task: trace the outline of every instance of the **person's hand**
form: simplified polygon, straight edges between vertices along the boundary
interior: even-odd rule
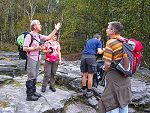
[[[34,48],[36,49],[34,50],[39,50],[39,51],[43,49],[43,46],[38,46]]]
[[[104,66],[102,68],[105,72],[105,66]]]
[[[58,30],[59,30],[61,26],[60,22],[56,24],[55,25],[55,29]]]
[[[105,66],[105,65],[101,68],[106,72],[108,71]]]
[[[105,48],[102,49],[104,54],[105,51]]]
[[[109,67],[108,69],[105,65],[101,68],[106,72],[110,71],[109,70]]]

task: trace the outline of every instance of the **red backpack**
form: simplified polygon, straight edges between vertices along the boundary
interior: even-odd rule
[[[128,54],[127,55],[127,57],[124,57],[124,55],[123,56],[123,57],[119,63],[116,65],[116,69],[123,73],[123,74],[125,77],[132,76],[133,76],[138,69],[141,63],[142,57],[142,51],[143,47],[141,42],[136,40],[132,38],[133,39],[128,39],[121,37],[123,38],[118,38],[117,40],[121,41],[123,44],[123,54]],[[125,65],[125,60],[128,60],[128,67],[126,70]]]

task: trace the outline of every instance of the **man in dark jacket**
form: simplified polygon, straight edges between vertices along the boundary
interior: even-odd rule
[[[110,22],[108,23],[108,27],[106,31],[107,36],[110,38],[107,42],[106,44],[105,51],[103,55],[104,63],[103,69],[106,73],[107,71],[106,78],[106,85],[104,91],[98,104],[99,112],[102,113],[128,113],[128,105],[131,101],[131,83],[130,78],[126,78],[121,75],[123,74],[114,68],[116,67],[112,65],[114,61],[115,63],[119,62],[122,58],[123,54],[122,51],[122,42],[118,41],[117,38],[121,38],[121,34],[123,29],[123,25],[119,22],[113,21],[115,22]]]

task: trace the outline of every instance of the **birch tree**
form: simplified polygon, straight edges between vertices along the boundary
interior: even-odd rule
[[[20,0],[17,4],[19,9],[22,10],[24,10],[25,14],[27,14],[29,21],[30,23],[33,19],[33,17],[35,13],[37,6],[40,0]]]

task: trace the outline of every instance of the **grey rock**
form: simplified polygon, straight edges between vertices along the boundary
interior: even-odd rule
[[[4,60],[0,60],[0,66],[15,67],[17,67],[16,64],[12,63],[14,62]]]
[[[15,111],[12,107],[9,107],[5,108],[0,108],[0,113],[15,113]]]
[[[27,75],[23,75],[25,74],[23,70],[24,70],[25,60],[19,60],[17,55],[19,55],[17,53],[5,52],[0,52],[0,70],[5,70],[7,75],[8,73],[12,75],[13,75],[13,79],[21,85],[17,86],[15,85],[17,84],[5,85],[0,88],[0,92],[2,92],[0,96],[0,101],[6,100],[9,104],[9,107],[4,108],[0,108],[0,113],[10,112],[11,113],[43,113],[41,112],[47,113],[51,112],[52,113],[60,113],[65,110],[65,113],[76,113],[80,112],[85,113],[96,113],[95,109],[90,107],[91,106],[96,106],[97,103],[104,89],[105,88],[99,85],[96,89],[95,87],[92,89],[95,95],[88,99],[87,98],[88,103],[73,102],[69,105],[65,106],[66,103],[72,99],[72,96],[78,96],[77,92],[67,90],[69,89],[74,90],[81,93],[81,82],[80,61],[63,61],[62,65],[59,65],[57,72],[57,76],[56,78],[61,81],[63,86],[62,85],[61,89],[56,88],[57,91],[55,92],[50,91],[47,87],[46,93],[42,93],[43,97],[41,97],[38,101],[34,102],[28,102],[24,99],[26,99],[25,88],[25,82],[27,79]],[[132,104],[135,105],[133,104],[144,106],[148,104],[149,106],[150,102],[150,84],[149,84],[141,79],[136,77],[132,77],[131,79],[132,83],[132,88],[133,100]],[[42,82],[44,74],[43,73],[43,64],[40,69],[40,75],[38,78],[37,82]],[[150,71],[144,68],[140,68],[139,72],[145,75],[150,75]],[[131,108],[130,107],[129,112],[133,113],[138,111]],[[41,88],[42,87],[37,87],[37,91],[39,92]],[[9,60],[3,60],[6,56]],[[66,87],[63,89],[62,91],[62,87]],[[147,110],[145,109],[143,108],[143,110]],[[19,76],[22,75],[24,76]],[[65,88],[67,87],[68,89]],[[87,104],[89,105],[84,105]]]
[[[18,55],[20,54],[12,52],[0,51],[0,57],[15,58],[19,58]]]
[[[150,76],[150,70],[146,68],[142,67],[137,71],[140,73],[144,75]]]
[[[143,99],[143,95],[141,93],[139,94],[135,93],[137,94],[132,94],[132,101],[134,102],[138,102],[142,100]]]
[[[136,113],[136,110],[132,108],[129,107],[128,112],[131,113]]]
[[[93,90],[95,94],[99,96],[103,93],[104,87],[100,85],[98,85],[97,88],[93,87]]]
[[[96,113],[96,110],[91,107],[81,103],[73,103],[75,104],[71,104],[65,108],[64,113]]]
[[[69,84],[72,89],[76,90],[80,90],[82,86],[81,83],[81,78],[77,78],[71,81],[70,82]]]
[[[145,111],[143,112],[150,113],[150,108],[146,108],[142,110]]]
[[[0,82],[3,82],[7,80],[12,80],[13,78],[14,77],[4,75],[0,75]]]
[[[92,97],[88,99],[89,104],[92,106],[96,106],[98,104],[98,100],[93,96]]]
[[[18,55],[18,53],[9,52],[1,51],[0,52],[0,74],[4,74],[12,76],[20,76],[26,72],[24,70],[25,66],[25,60],[19,60]]]
[[[39,100],[34,102],[30,101],[26,101],[26,91],[25,86],[16,87],[15,85],[9,85],[2,87],[0,90],[4,100],[9,102],[10,103],[9,107],[5,108],[6,109],[10,108],[14,110],[15,110],[14,113],[40,113],[47,111],[61,111],[63,108],[66,101],[70,99],[75,92],[71,91],[65,91],[58,89],[56,89],[56,92],[53,92],[47,89],[48,90],[44,93],[40,93],[42,94],[42,96]],[[37,87],[37,92],[40,92],[41,87]],[[9,112],[12,113],[13,113],[13,112]]]

